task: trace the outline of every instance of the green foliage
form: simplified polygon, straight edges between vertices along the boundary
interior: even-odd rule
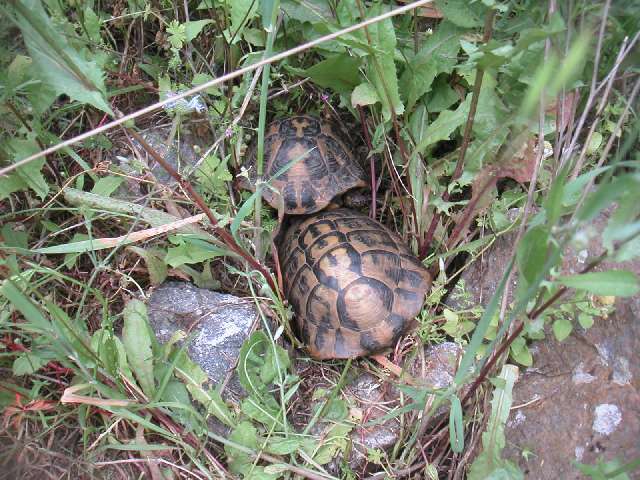
[[[110,114],[114,114],[106,100],[106,90],[104,84],[103,73],[99,65],[86,59],[87,50],[79,52],[60,34],[47,14],[39,0],[28,0],[26,1],[13,3],[15,10],[9,13],[22,31],[22,35],[33,62],[34,73],[43,83],[42,88],[50,88],[58,95],[64,94],[83,103],[87,103]]]
[[[620,270],[611,270],[603,272],[595,272],[576,275],[558,277],[557,282],[568,287],[584,290],[599,295],[609,295],[625,297],[636,295],[640,290],[640,281],[637,276],[633,272]]]
[[[153,334],[148,325],[146,305],[138,300],[131,300],[126,306],[124,311],[123,344],[130,364],[133,372],[139,384],[143,391],[148,397],[152,397],[155,392],[155,388],[153,362],[152,341]]]
[[[585,247],[590,223],[616,203],[601,234],[606,258],[621,261],[637,258],[640,247],[637,156],[625,142],[635,125],[628,119],[617,126],[628,99],[616,87],[600,115],[588,115],[596,130],[586,146],[582,171],[572,172],[575,159],[563,149],[556,152],[565,167],[553,157],[543,159],[533,191],[533,210],[510,268],[485,309],[476,304],[456,310],[440,304],[447,297],[450,271],[466,253],[471,263],[502,233],[518,230],[510,211],[525,206],[535,152],[528,152],[529,165],[514,165],[519,139],[536,142],[539,101],[590,84],[595,39],[576,30],[575,19],[599,20],[592,6],[580,1],[549,16],[545,5],[537,2],[436,0],[442,21],[406,14],[342,36],[264,69],[259,87],[251,75],[206,90],[155,115],[136,119],[139,129],[170,122],[169,144],[188,123],[211,134],[211,150],[197,149],[197,168],[186,175],[239,244],[266,261],[278,216],[257,201],[268,183],[259,184],[256,194],[229,195],[246,155],[249,137],[263,137],[267,118],[308,111],[336,117],[359,138],[361,113],[369,125],[383,219],[427,257],[426,264],[442,267],[420,317],[419,337],[425,343],[454,339],[466,348],[452,387],[436,392],[413,386],[397,385],[407,401],[384,418],[400,418],[405,436],[393,453],[369,448],[368,461],[389,472],[415,463],[419,418],[450,404],[450,450],[462,452],[469,423],[477,420],[461,402],[463,386],[474,378],[517,321],[523,323],[522,333],[508,346],[509,358],[525,367],[534,363],[529,344],[551,333],[561,342],[576,328],[589,328],[613,309],[614,296],[638,295],[639,278],[623,269],[569,275],[561,270],[561,255],[568,246]],[[312,415],[303,434],[295,431],[301,373],[342,366],[294,366],[278,337],[261,330],[252,334],[242,349],[237,372],[247,397],[237,404],[226,402],[184,350],[191,339],[182,331],[161,348],[150,331],[143,304],[134,299],[120,312],[122,301],[170,277],[190,278],[199,286],[257,291],[254,278],[216,236],[193,227],[132,242],[102,243],[99,239],[123,237],[143,224],[158,227],[179,219],[162,208],[193,210],[184,200],[182,186],[151,183],[145,166],[125,177],[112,148],[129,148],[120,132],[98,136],[0,176],[0,198],[9,206],[2,213],[0,274],[8,276],[1,286],[0,327],[27,350],[6,351],[6,365],[20,381],[59,399],[57,386],[35,376],[59,364],[70,370],[89,398],[133,402],[127,407],[99,406],[110,415],[88,417],[90,409],[78,408],[87,446],[95,437],[102,446],[139,452],[159,448],[157,443],[123,443],[110,422],[160,437],[163,450],[175,445],[181,461],[209,477],[218,465],[156,418],[138,413],[143,393],[147,412],[161,411],[200,441],[208,437],[223,445],[229,471],[242,478],[283,478],[292,466],[319,471],[338,454],[349,454],[353,407],[341,395],[344,377],[331,389],[316,389],[307,413]],[[7,48],[0,53],[0,164],[3,168],[59,141],[107,122],[116,106],[126,114],[243,66],[388,10],[397,2],[323,1],[319,0],[160,2],[90,3],[28,1],[0,6],[0,35]],[[470,469],[474,478],[520,478],[519,472],[501,458],[512,384],[509,370],[497,380],[481,453]],[[638,6],[625,1],[611,5],[598,78],[603,79],[615,61],[622,39],[636,34]],[[257,304],[283,325],[291,318],[275,292],[261,291]],[[482,81],[460,177],[453,179],[479,76]],[[622,466],[602,464],[578,467],[594,478],[626,478]],[[526,315],[565,286],[572,290],[563,303],[551,306],[534,319]],[[117,199],[125,182],[140,182],[143,205]],[[546,144],[559,137],[554,108],[548,104],[543,123]],[[499,315],[512,267],[519,284],[503,316]],[[495,174],[501,183],[486,193],[476,210],[470,210],[483,182]],[[461,244],[450,245],[450,234],[468,213],[471,220]],[[206,426],[210,415],[230,429],[228,438],[217,437]],[[617,155],[594,168],[610,139],[614,139]],[[484,23],[493,9],[495,16],[491,40],[481,41]],[[515,182],[504,171],[519,168],[530,176]],[[278,456],[275,464],[257,456],[262,453]],[[236,273],[244,274],[250,285],[233,281]],[[454,294],[471,297],[459,283]],[[431,464],[426,474],[435,479],[438,473]],[[620,68],[633,65],[634,52]],[[344,478],[356,478],[345,465]]]
[[[6,177],[0,177],[0,200],[6,199],[11,193],[19,191],[30,189],[42,199],[46,197],[49,191],[49,186],[42,174],[41,171],[45,163],[45,159],[41,159],[22,166]],[[11,139],[5,145],[6,150],[11,157],[13,161],[17,161],[36,153],[39,149],[34,139]]]
[[[513,401],[512,392],[514,384],[518,376],[518,368],[512,365],[505,364],[500,374],[493,382],[495,387],[491,403],[491,411],[486,430],[482,435],[482,452],[475,459],[469,469],[468,476],[469,480],[476,480],[494,478],[515,479],[523,479],[524,475],[517,466],[501,457],[502,452],[506,445],[506,441],[504,429],[509,416],[511,406]]]
[[[637,459],[625,465],[618,459],[614,459],[610,461],[599,460],[595,465],[582,464],[577,462],[573,462],[580,472],[593,480],[628,480],[632,477],[626,474],[632,472],[640,465],[640,460]]]

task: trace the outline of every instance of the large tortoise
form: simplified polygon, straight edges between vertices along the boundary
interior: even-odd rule
[[[278,208],[279,192],[284,198],[284,214],[310,214],[324,209],[337,197],[351,189],[366,186],[364,171],[355,160],[342,135],[335,125],[312,116],[305,115],[286,118],[271,123],[265,135],[264,146],[264,178],[277,192],[265,187],[263,197],[273,208]],[[246,164],[250,181],[243,181],[243,187],[255,190],[256,172],[256,150],[254,146]]]
[[[320,359],[335,358],[350,358],[377,353],[395,344],[399,337],[413,326],[414,317],[420,312],[431,281],[428,271],[410,251],[399,236],[378,222],[351,210],[339,209],[317,213],[295,223],[286,232],[279,248],[285,294],[293,308],[299,332],[312,357]]]

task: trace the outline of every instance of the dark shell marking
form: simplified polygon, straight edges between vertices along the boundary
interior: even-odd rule
[[[394,345],[398,338],[409,329],[420,310],[431,283],[427,270],[414,256],[398,236],[378,222],[358,213],[345,209],[317,213],[292,225],[285,233],[279,249],[284,282],[285,294],[293,308],[300,333],[312,356],[319,359],[334,358],[349,358],[372,354]]]
[[[265,154],[264,177],[282,196],[286,214],[310,214],[325,208],[334,198],[353,188],[365,186],[365,175],[336,129],[330,124],[315,117],[307,116],[297,116],[275,121],[270,125],[265,135]],[[255,149],[249,154],[246,166],[249,171],[249,182],[244,182],[243,187],[254,190],[256,175],[255,167],[256,153]],[[270,189],[265,189],[263,196],[274,208],[278,207],[279,195]]]

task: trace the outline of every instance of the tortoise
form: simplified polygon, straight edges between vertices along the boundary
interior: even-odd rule
[[[413,326],[413,319],[420,311],[431,281],[428,271],[410,251],[399,236],[380,223],[360,213],[345,208],[320,212],[295,221],[285,233],[279,247],[285,294],[293,308],[299,332],[311,356],[318,359],[341,358],[353,358],[377,353],[395,344],[399,337]]]
[[[269,125],[264,141],[264,178],[277,192],[265,187],[263,197],[273,208],[277,208],[282,194],[285,214],[309,214],[322,210],[339,196],[354,188],[366,186],[364,170],[356,161],[343,136],[337,127],[329,122],[310,115],[299,115],[275,121]],[[241,179],[241,187],[255,191],[256,171],[256,149],[254,145],[246,163],[249,174],[249,180]]]

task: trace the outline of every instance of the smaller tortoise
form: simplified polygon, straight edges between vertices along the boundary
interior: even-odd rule
[[[354,188],[366,186],[364,171],[358,164],[337,129],[329,123],[312,116],[295,116],[275,121],[270,124],[265,134],[264,147],[264,178],[284,197],[284,214],[310,214],[323,209],[337,197]],[[246,166],[249,172],[249,181],[243,180],[242,187],[255,191],[256,171],[256,148],[249,154]],[[265,187],[263,197],[274,208],[278,207],[279,194]],[[276,173],[286,170],[275,179]]]
[[[319,359],[338,358],[352,358],[376,353],[394,345],[400,336],[409,330],[415,317],[420,311],[431,281],[428,271],[412,254],[400,237],[378,222],[352,210],[338,209],[314,214],[295,223],[286,231],[279,248],[286,296],[293,308],[299,332],[312,357]]]

